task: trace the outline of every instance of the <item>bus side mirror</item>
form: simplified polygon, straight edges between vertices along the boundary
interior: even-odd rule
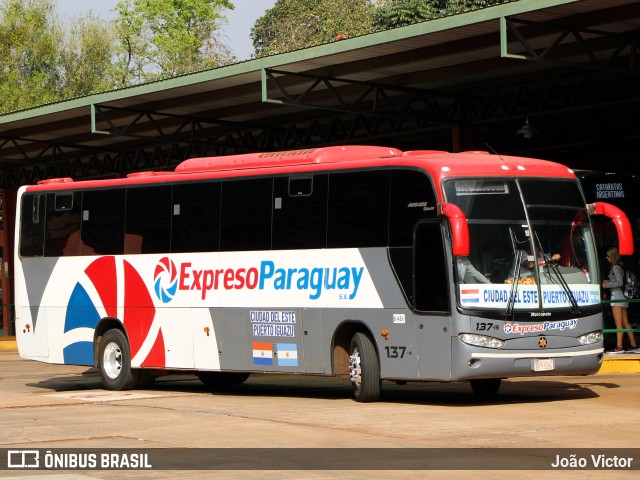
[[[450,203],[443,203],[438,205],[438,214],[447,217],[450,225],[452,237],[452,252],[454,256],[468,256],[470,252],[469,230],[467,220],[465,214],[457,205]]]
[[[629,220],[621,209],[611,204],[604,202],[595,202],[595,203],[587,205],[587,210],[590,216],[596,214],[606,216],[612,219],[616,228],[618,237],[618,250],[620,255],[632,255],[634,251],[632,232]]]

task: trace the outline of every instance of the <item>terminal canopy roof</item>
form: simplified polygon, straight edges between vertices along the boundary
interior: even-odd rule
[[[171,170],[185,158],[345,144],[386,145],[403,149],[486,150],[558,160],[576,168],[632,169],[640,121],[640,4],[635,0],[522,0],[502,5],[318,46],[134,87],[78,98],[0,116],[0,186],[7,189],[54,177],[90,178],[111,177],[144,170]]]

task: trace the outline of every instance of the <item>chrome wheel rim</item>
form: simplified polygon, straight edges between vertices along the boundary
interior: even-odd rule
[[[110,342],[106,347],[103,354],[103,368],[106,375],[111,379],[115,379],[119,376],[122,369],[122,352],[118,344],[114,342]]]
[[[361,364],[361,360],[360,353],[357,347],[355,347],[352,352],[350,356],[349,368],[351,381],[355,388],[359,389],[361,385],[362,371]]]

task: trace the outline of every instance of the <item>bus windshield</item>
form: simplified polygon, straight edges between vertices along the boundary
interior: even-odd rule
[[[469,257],[456,257],[459,301],[463,308],[501,310],[507,315],[514,310],[572,309],[577,316],[579,308],[599,303],[598,261],[585,204],[576,182],[567,180],[541,179],[465,179],[450,179],[443,184],[446,200],[459,206],[467,216],[470,238]]]

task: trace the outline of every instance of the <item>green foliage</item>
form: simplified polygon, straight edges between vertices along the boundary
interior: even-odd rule
[[[442,11],[448,1],[420,0],[380,0],[374,16],[374,26],[377,31],[384,30],[436,18],[442,15]]]
[[[116,9],[119,15],[116,21],[110,23],[91,15],[73,19],[69,29],[63,26],[56,15],[54,0],[0,0],[0,113],[24,109],[61,100],[219,66],[233,59],[229,51],[216,37],[224,8],[234,8],[230,0],[123,0]]]
[[[59,66],[65,74],[61,82],[61,98],[70,98],[107,90],[113,87],[114,68],[113,61],[115,38],[112,28],[91,14],[77,19],[68,33],[67,46],[62,50],[59,62]]]
[[[460,13],[487,7],[504,3],[508,3],[511,1],[518,1],[516,0],[449,0],[447,3],[449,4],[448,7],[450,13]]]
[[[374,30],[379,31],[433,19],[449,15],[467,12],[473,10],[483,8],[502,3],[506,3],[513,0],[377,0],[377,7],[374,16]]]
[[[79,19],[70,32],[65,32],[55,13],[55,6],[52,0],[3,0],[0,4],[0,113],[24,109],[110,88],[111,83],[108,75],[113,54],[113,39],[110,35],[110,29],[91,15]]]
[[[381,31],[406,25],[516,0],[277,0],[274,7],[257,20],[251,31],[251,37],[255,51],[254,56],[259,57],[285,52],[377,31]]]
[[[52,22],[54,6],[49,0],[7,0],[0,7],[0,107],[2,111],[8,111],[26,108],[34,105],[55,101],[61,73],[58,68],[59,48],[63,38],[62,32],[56,23]]]
[[[370,0],[277,0],[273,8],[269,9],[264,16],[257,20],[250,34],[255,50],[255,56],[260,57],[302,48],[364,34],[372,31],[372,16],[374,8]]]
[[[224,8],[234,9],[233,4],[228,0],[123,0],[115,7],[118,14],[116,22],[119,41],[116,65],[117,76],[116,83],[120,86],[127,86],[193,72],[219,66],[234,60],[226,47],[217,39],[216,34],[224,17],[220,13]]]

